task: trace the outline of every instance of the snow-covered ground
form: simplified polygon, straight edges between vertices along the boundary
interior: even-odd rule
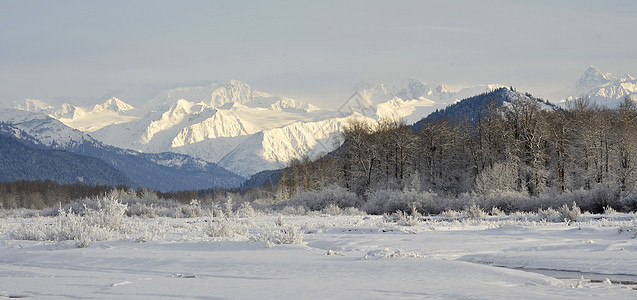
[[[620,273],[624,281],[637,281],[637,216],[633,214],[585,215],[576,223],[552,223],[532,221],[521,218],[491,216],[485,219],[450,220],[437,217],[402,223],[389,222],[383,216],[333,216],[316,214],[309,216],[261,216],[239,219],[227,224],[237,230],[232,237],[209,237],[211,227],[225,224],[223,219],[196,218],[180,219],[170,218],[144,219],[124,218],[121,229],[110,239],[94,243],[84,248],[78,248],[75,241],[38,241],[16,240],[16,233],[35,226],[55,226],[55,218],[0,218],[0,297],[19,297],[39,299],[221,299],[411,299],[576,299],[589,298],[624,299],[637,298],[636,284],[609,283]],[[592,276],[559,279],[518,268],[578,271],[603,274],[591,282]],[[301,244],[277,244],[273,238],[289,232],[304,234]]]

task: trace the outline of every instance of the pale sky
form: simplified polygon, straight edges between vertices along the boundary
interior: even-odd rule
[[[0,0],[0,102],[7,103],[27,98],[38,99],[54,104],[68,102],[82,105],[99,103],[115,95],[134,105],[141,104],[163,89],[236,79],[244,81],[261,91],[305,100],[324,108],[336,107],[350,96],[353,86],[360,82],[396,82],[411,77],[432,83],[442,83],[452,88],[495,83],[509,85],[549,100],[559,100],[591,64],[613,74],[637,73],[637,0],[602,1],[314,1],[61,1]]]

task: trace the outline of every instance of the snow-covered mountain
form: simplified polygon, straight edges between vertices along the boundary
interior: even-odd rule
[[[213,83],[209,85],[171,89],[160,93],[141,108],[134,108],[115,98],[89,109],[67,105],[60,108],[53,108],[43,102],[30,100],[23,105],[22,110],[42,111],[72,127],[88,132],[95,138],[106,144],[147,153],[174,152],[185,154],[218,164],[241,176],[248,177],[260,171],[285,167],[289,162],[305,155],[314,157],[338,147],[338,138],[341,126],[353,118],[377,119],[383,117],[403,119],[409,124],[417,121],[431,113],[463,98],[493,90],[498,86],[480,86],[453,92],[440,84],[426,84],[412,78],[394,85],[372,84],[360,84],[354,90],[361,99],[348,101],[365,101],[366,108],[357,103],[345,103],[337,110],[325,110],[299,100],[273,95],[253,89],[246,83],[235,80]],[[108,120],[102,120],[99,116],[110,116]],[[93,126],[91,120],[98,120]]]
[[[8,123],[12,127],[20,130],[13,132],[7,132],[15,137],[35,145],[39,145],[47,149],[72,153],[99,159],[111,167],[119,171],[134,183],[133,187],[140,187],[163,191],[225,187],[236,187],[240,185],[244,178],[230,172],[216,164],[189,156],[175,153],[140,153],[136,151],[119,148],[101,143],[85,133],[67,126],[47,114],[11,109],[0,109],[0,122]],[[110,180],[100,184],[111,184]]]
[[[66,125],[84,132],[92,132],[109,125],[115,124],[126,123],[139,118],[133,113],[135,109],[132,105],[128,104],[121,100],[113,97],[101,104],[97,104],[92,107],[80,107],[67,103],[63,104],[59,107],[52,106],[42,100],[27,99],[22,103],[16,106],[16,108],[25,111],[45,114],[57,119]]]
[[[513,101],[522,101],[526,103],[537,103],[537,107],[542,110],[551,111],[558,107],[555,105],[535,97],[528,93],[521,93],[511,88],[502,87],[489,92],[469,97],[450,105],[443,109],[433,112],[412,126],[418,131],[424,123],[428,121],[432,121],[444,119],[449,120],[465,120],[471,122],[476,122],[482,113],[486,110],[489,105],[493,105],[507,109],[511,109]]]
[[[310,104],[300,101],[283,97],[276,97],[264,92],[256,91],[244,82],[236,80],[231,80],[227,82],[217,82],[204,86],[184,87],[171,89],[160,93],[155,97],[149,101],[149,106],[162,109],[171,106],[176,102],[184,99],[191,102],[203,104],[210,107],[220,108],[227,104],[233,105],[238,104],[248,105],[257,108],[269,108],[278,110],[305,111],[317,110],[318,108]]]
[[[36,139],[38,143],[49,147],[61,149],[74,147],[85,142],[90,142],[94,140],[91,137],[81,131],[71,128],[56,120],[52,117],[36,111],[28,111],[12,109],[0,109],[0,121],[12,124],[17,128]]]
[[[560,103],[563,106],[568,105],[569,101],[579,98],[585,97],[589,98],[592,102],[612,108],[617,107],[627,96],[637,102],[637,79],[629,74],[617,77],[610,73],[604,73],[594,66],[590,66],[576,83],[572,95]]]
[[[336,136],[341,124],[346,121],[338,112],[322,110],[315,106],[296,99],[275,96],[255,90],[243,82],[233,80],[226,83],[215,83],[201,87],[178,88],[163,92],[150,101],[142,118],[126,123],[107,126],[91,134],[105,143],[146,152],[161,152],[168,151],[187,154],[212,162],[217,162],[234,172],[246,177],[263,170],[273,168],[281,168],[293,159],[329,150],[316,142],[325,140],[325,144],[332,144],[326,140]]]
[[[3,169],[0,173],[0,181],[33,180],[52,180],[62,183],[80,183],[96,185],[107,185],[114,186],[125,185],[137,187],[136,183],[132,181],[116,168],[97,158],[56,149],[42,145],[39,141],[21,129],[10,124],[0,122],[0,165]]]
[[[408,125],[418,121],[424,117],[437,110],[443,109],[447,106],[469,97],[479,94],[492,91],[503,86],[500,85],[484,85],[465,88],[455,92],[448,89],[442,84],[426,84],[414,78],[410,78],[394,85],[360,83],[357,87],[357,92],[370,103],[375,116],[397,119],[403,119]]]

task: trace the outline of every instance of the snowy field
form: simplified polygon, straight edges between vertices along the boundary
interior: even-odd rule
[[[243,218],[164,218],[140,219],[125,217],[111,235],[78,247],[80,239],[51,241],[42,240],[43,232],[59,225],[60,217],[0,218],[0,298],[67,299],[403,299],[578,299],[586,298],[637,299],[637,214],[582,215],[577,222],[546,222],[510,216],[455,220],[441,217],[396,220],[381,216],[350,216],[318,214],[306,216],[257,215]]]

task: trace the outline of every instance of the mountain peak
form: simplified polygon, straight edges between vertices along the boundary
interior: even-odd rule
[[[620,77],[616,77],[610,73],[602,73],[597,67],[590,66],[577,83],[573,94],[560,103],[565,106],[570,101],[577,98],[584,97],[588,98],[595,103],[612,108],[617,107],[622,100],[626,97],[635,97],[637,94],[637,79],[629,74],[626,74]]]
[[[623,82],[635,81],[636,79],[636,78],[629,74],[626,74],[620,78],[620,81]]]
[[[102,104],[98,104],[94,106],[93,110],[94,112],[98,112],[106,110],[109,110],[117,113],[121,112],[135,109],[134,107],[115,97],[112,97]]]
[[[21,103],[15,106],[16,109],[32,112],[38,112],[54,108],[54,107],[43,101],[34,99],[24,99],[23,103]]]
[[[611,82],[615,77],[610,73],[603,73],[595,66],[591,65],[584,73],[577,82],[575,88],[578,93],[584,93],[595,87]]]
[[[404,100],[418,99],[422,97],[428,98],[432,96],[436,98],[442,94],[445,94],[449,92],[442,84],[429,83],[425,83],[415,78],[411,77],[406,80],[406,83],[404,87],[398,89],[398,91],[394,94],[398,97]]]

